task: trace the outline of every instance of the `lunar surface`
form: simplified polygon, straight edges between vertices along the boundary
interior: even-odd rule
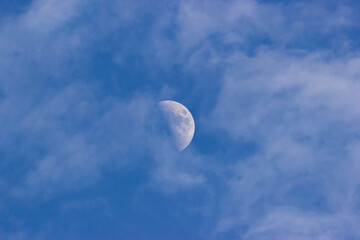
[[[166,100],[167,101],[162,101],[158,103],[161,110],[164,114],[165,118],[168,123],[177,148],[180,151],[184,150],[190,143],[194,135],[195,129],[195,123],[193,118],[190,112],[186,107],[179,103],[174,101]]]

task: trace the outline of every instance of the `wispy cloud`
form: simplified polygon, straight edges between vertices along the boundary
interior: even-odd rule
[[[358,91],[360,86],[357,80],[358,74],[354,72],[353,65],[359,59],[351,54],[331,59],[327,52],[307,53],[300,57],[290,52],[272,50],[259,52],[256,56],[250,57],[240,54],[229,58],[227,70],[224,78],[217,105],[212,114],[213,126],[223,128],[234,138],[253,142],[260,149],[252,158],[240,159],[229,183],[232,189],[224,201],[225,209],[223,219],[219,222],[218,231],[223,232],[239,229],[237,235],[247,239],[323,239],[332,239],[358,236],[356,215],[349,214],[360,207],[349,203],[349,196],[355,191],[360,183],[355,175],[348,171],[358,165],[350,156],[349,147],[359,142],[359,106],[352,104],[359,101]],[[342,225],[338,222],[354,223],[349,234],[347,224]],[[279,207],[281,214],[277,213]]]
[[[348,4],[331,1],[327,7],[322,1],[289,3],[262,1],[181,1],[177,3],[153,3],[156,10],[144,2],[112,1],[102,4],[77,0],[57,1],[36,0],[22,14],[4,19],[0,25],[0,149],[1,162],[0,187],[5,193],[0,198],[0,208],[10,196],[18,200],[31,197],[37,201],[48,201],[64,194],[89,188],[103,179],[103,173],[145,166],[145,181],[135,187],[141,189],[145,186],[150,191],[159,190],[167,196],[177,197],[183,193],[203,192],[206,196],[201,210],[207,239],[331,239],[354,238],[360,236],[358,223],[360,178],[358,178],[360,146],[358,129],[360,120],[359,95],[360,60],[357,39],[349,31],[358,31],[357,11]],[[172,148],[165,134],[158,129],[161,124],[155,102],[169,97],[180,100],[191,106],[198,127],[193,143],[186,151],[179,153]],[[26,231],[11,235],[0,226],[0,237],[7,239],[27,239]],[[74,201],[66,205],[62,205],[64,209],[76,208],[79,201]],[[108,201],[99,202],[107,207]]]

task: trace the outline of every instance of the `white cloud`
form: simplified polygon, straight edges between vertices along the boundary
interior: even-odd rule
[[[304,240],[308,239],[329,240],[353,238],[359,235],[358,224],[355,223],[359,221],[358,216],[350,213],[333,215],[298,212],[291,209],[280,209],[272,212],[261,222],[247,233],[244,239],[275,239],[282,240],[289,239]]]
[[[360,113],[360,108],[356,103],[360,101],[358,76],[352,70],[353,63],[358,61],[358,57],[343,57],[331,60],[326,57],[327,53],[309,54],[304,57],[299,57],[277,51],[265,51],[254,57],[247,57],[240,54],[226,60],[229,64],[216,107],[212,114],[213,120],[212,126],[226,130],[233,139],[244,139],[258,145],[259,151],[250,158],[237,160],[236,168],[231,167],[233,175],[228,182],[231,189],[223,203],[225,207],[217,228],[218,234],[246,226],[250,229],[243,239],[338,239],[347,236],[347,224],[337,225],[341,220],[353,224],[350,231],[351,236],[359,236],[356,217],[350,213],[358,210],[359,206],[351,203],[351,197],[360,184],[357,174],[349,169],[358,169],[358,164],[352,156],[357,148]],[[275,212],[277,207],[289,207],[301,212],[309,212],[310,216],[292,216],[292,211],[285,210],[279,215]],[[264,225],[258,229],[259,220]],[[297,190],[304,195],[297,195]]]
[[[84,1],[38,1],[34,2],[28,11],[11,23],[3,23],[0,33],[0,57],[1,91],[5,94],[0,103],[0,143],[3,148],[11,147],[17,139],[22,139],[16,151],[28,153],[27,160],[14,160],[13,164],[21,163],[24,167],[12,194],[38,194],[51,195],[87,186],[99,179],[104,168],[115,169],[137,163],[144,155],[154,162],[150,171],[151,186],[168,193],[205,187],[213,183],[206,178],[213,173],[213,182],[219,181],[224,187],[220,195],[212,195],[220,205],[216,205],[213,218],[216,238],[222,234],[233,231],[246,239],[260,239],[270,237],[298,239],[338,239],[346,235],[347,228],[357,238],[360,234],[357,230],[359,220],[353,212],[359,212],[359,145],[358,135],[360,112],[359,58],[357,52],[351,52],[351,40],[340,34],[342,26],[353,26],[354,11],[344,6],[331,10],[318,5],[296,4],[265,4],[250,0],[217,2],[181,1],[177,8],[158,12],[148,41],[132,42],[115,49],[124,51],[114,55],[120,65],[126,61],[126,51],[132,46],[155,66],[165,68],[179,62],[184,72],[194,73],[219,69],[219,78],[215,84],[219,89],[219,95],[199,95],[215,102],[214,110],[200,111],[203,127],[224,133],[236,145],[248,140],[259,148],[249,157],[228,161],[220,152],[208,159],[193,152],[179,154],[168,147],[154,128],[156,120],[153,114],[154,95],[135,95],[126,99],[97,96],[96,87],[85,87],[87,79],[65,79],[67,71],[77,72],[74,62],[80,65],[85,48],[101,38],[114,33],[131,34],[120,28],[136,21],[144,5],[119,2],[108,5],[95,14],[92,23],[82,23],[71,29],[57,31],[80,15]],[[311,37],[321,35],[321,40],[333,33],[327,50],[318,42],[314,50]],[[196,92],[209,86],[209,79],[197,79],[192,83]],[[45,90],[48,79],[61,83],[55,91],[51,88]],[[167,89],[163,95],[177,95],[171,90],[175,87],[169,81]],[[254,36],[268,41],[256,43]],[[167,36],[170,27],[174,36]]]
[[[79,8],[82,1],[80,0],[38,0],[33,2],[26,14],[22,16],[21,20],[23,25],[33,30],[40,31],[43,33],[50,31],[59,26],[65,23],[75,16]]]
[[[151,184],[155,189],[159,189],[167,193],[177,193],[178,191],[185,190],[195,189],[198,187],[203,187],[206,183],[206,178],[204,174],[205,169],[202,167],[204,166],[203,159],[198,156],[194,154],[183,152],[179,152],[173,147],[167,146],[163,146],[156,149],[154,153],[156,163],[156,167],[152,172],[152,180]]]

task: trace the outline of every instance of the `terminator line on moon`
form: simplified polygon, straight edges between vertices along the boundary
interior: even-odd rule
[[[194,135],[195,129],[195,123],[193,118],[189,110],[183,105],[177,102],[169,100],[161,101],[158,103],[161,110],[164,114],[165,118],[168,123],[177,148],[180,151],[184,150],[190,143]]]

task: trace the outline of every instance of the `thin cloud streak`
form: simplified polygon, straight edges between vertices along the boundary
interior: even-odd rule
[[[90,190],[110,173],[121,176],[115,180],[127,182],[127,178],[121,178],[123,169],[144,169],[144,181],[135,186],[129,186],[138,194],[144,190],[161,195],[165,199],[182,199],[184,193],[191,196],[202,193],[204,198],[195,211],[199,212],[203,221],[199,227],[207,239],[337,239],[359,237],[359,192],[360,180],[358,176],[360,147],[358,130],[360,121],[359,94],[360,59],[355,39],[347,30],[359,27],[356,20],[356,11],[344,3],[332,2],[334,8],[324,8],[320,0],[313,3],[266,3],[252,0],[217,2],[182,1],[176,4],[154,4],[160,9],[155,12],[141,3],[111,1],[103,4],[75,0],[59,1],[38,1],[33,2],[27,11],[1,23],[0,64],[0,151],[3,157],[1,164],[0,187],[5,193],[0,199],[0,208],[6,208],[13,200],[26,199],[47,203],[58,200],[67,194]],[[168,98],[183,100],[190,104],[200,130],[187,150],[180,154],[171,145],[163,132],[156,108],[157,101]],[[0,235],[7,239],[30,239],[35,236],[50,236],[51,230],[28,231],[8,232],[0,225]],[[118,217],[112,201],[100,200]]]

